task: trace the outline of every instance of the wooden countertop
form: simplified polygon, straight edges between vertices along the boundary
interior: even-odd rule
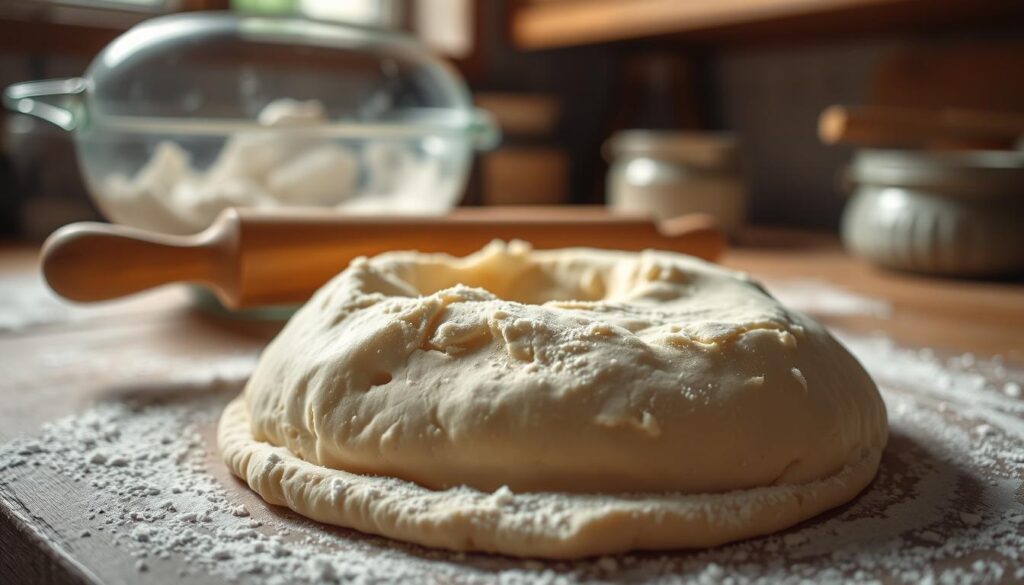
[[[845,254],[835,239],[829,235],[779,231],[762,231],[747,235],[740,248],[733,248],[723,260],[723,264],[768,281],[799,279],[819,279],[865,296],[883,300],[892,306],[891,314],[879,318],[833,319],[831,324],[857,331],[879,330],[910,346],[939,348],[954,352],[970,352],[983,356],[1001,355],[1013,362],[1024,362],[1024,280],[979,281],[942,278],[887,271]]]
[[[258,351],[280,328],[278,322],[235,319],[196,310],[187,289],[170,288],[119,303],[93,307],[69,307],[45,295],[35,273],[35,250],[9,246],[0,248],[0,409],[0,444],[18,435],[35,433],[44,422],[74,413],[99,400],[110,400],[129,389],[181,383],[192,369],[218,367],[235,368],[244,374]],[[745,247],[730,250],[723,263],[763,279],[771,291],[813,282],[881,303],[883,311],[815,315],[829,326],[845,331],[882,332],[906,347],[928,347],[951,354],[971,352],[979,358],[996,355],[1013,372],[1024,372],[1024,285],[1020,282],[979,282],[948,280],[882,272],[844,255],[832,237],[786,232],[761,232],[748,237]],[[135,559],[107,535],[95,532],[86,544],[75,538],[92,497],[87,486],[70,483],[44,467],[36,467],[15,482],[0,467],[0,582],[134,582],[140,579]],[[258,517],[272,517],[281,522],[294,522],[287,514],[271,511],[213,461],[209,470]],[[144,580],[161,583],[184,582],[172,566],[183,561],[173,559],[155,564]],[[212,575],[190,575],[185,582],[222,583],[223,578]]]

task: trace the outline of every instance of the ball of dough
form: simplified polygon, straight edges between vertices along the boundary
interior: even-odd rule
[[[638,254],[586,249],[532,251],[526,245],[497,243],[465,259],[400,251],[356,262],[317,293],[265,351],[243,395],[222,420],[221,443],[228,465],[272,503],[283,503],[313,518],[430,545],[538,556],[567,557],[643,548],[707,546],[783,528],[850,499],[873,478],[887,435],[885,409],[874,384],[855,359],[818,324],[786,309],[746,277],[683,255],[650,251]],[[340,500],[334,484],[345,484]]]

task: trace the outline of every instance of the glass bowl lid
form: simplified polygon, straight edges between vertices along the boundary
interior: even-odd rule
[[[107,46],[93,61],[83,78],[31,82],[12,86],[5,93],[5,101],[10,108],[41,117],[65,129],[83,132],[101,128],[106,131],[163,133],[230,134],[264,126],[268,106],[285,100],[322,104],[323,111],[316,131],[353,137],[416,134],[464,135],[477,148],[489,148],[499,139],[495,124],[486,113],[472,107],[468,91],[456,72],[410,37],[390,31],[293,18],[236,15],[232,13],[194,12],[151,19],[131,29]]]

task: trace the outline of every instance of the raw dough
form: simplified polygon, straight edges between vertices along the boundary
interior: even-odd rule
[[[235,207],[316,206],[333,207],[355,213],[382,213],[439,214],[447,212],[458,200],[453,197],[440,197],[438,193],[458,193],[463,178],[457,171],[457,161],[468,156],[461,141],[435,137],[368,140],[346,140],[344,134],[333,134],[325,107],[317,100],[301,101],[286,98],[271,102],[259,112],[257,129],[230,135],[208,168],[194,167],[188,150],[171,139],[157,142],[152,155],[132,178],[116,172],[105,179],[95,191],[105,214],[116,223],[159,232],[178,234],[196,233],[209,226],[224,209]],[[319,128],[321,132],[303,130]]]
[[[228,407],[220,426],[221,451],[229,467],[267,500],[318,520],[431,546],[563,559],[626,550],[708,546],[782,529],[853,498],[872,479],[887,438],[886,412],[874,384],[855,359],[817,323],[785,309],[747,278],[686,256],[650,251],[638,254],[582,249],[531,251],[526,245],[497,243],[465,259],[400,251],[357,261],[317,293],[265,351],[243,395]]]

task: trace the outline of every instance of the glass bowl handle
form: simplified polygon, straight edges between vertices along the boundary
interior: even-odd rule
[[[81,103],[87,84],[83,78],[75,78],[45,80],[17,83],[6,88],[3,93],[3,104],[8,109],[42,119],[68,131],[74,130],[82,125],[84,118]]]
[[[499,126],[493,115],[489,112],[481,108],[477,108],[470,111],[469,133],[474,148],[481,151],[490,150],[497,146],[501,140],[501,131]]]

